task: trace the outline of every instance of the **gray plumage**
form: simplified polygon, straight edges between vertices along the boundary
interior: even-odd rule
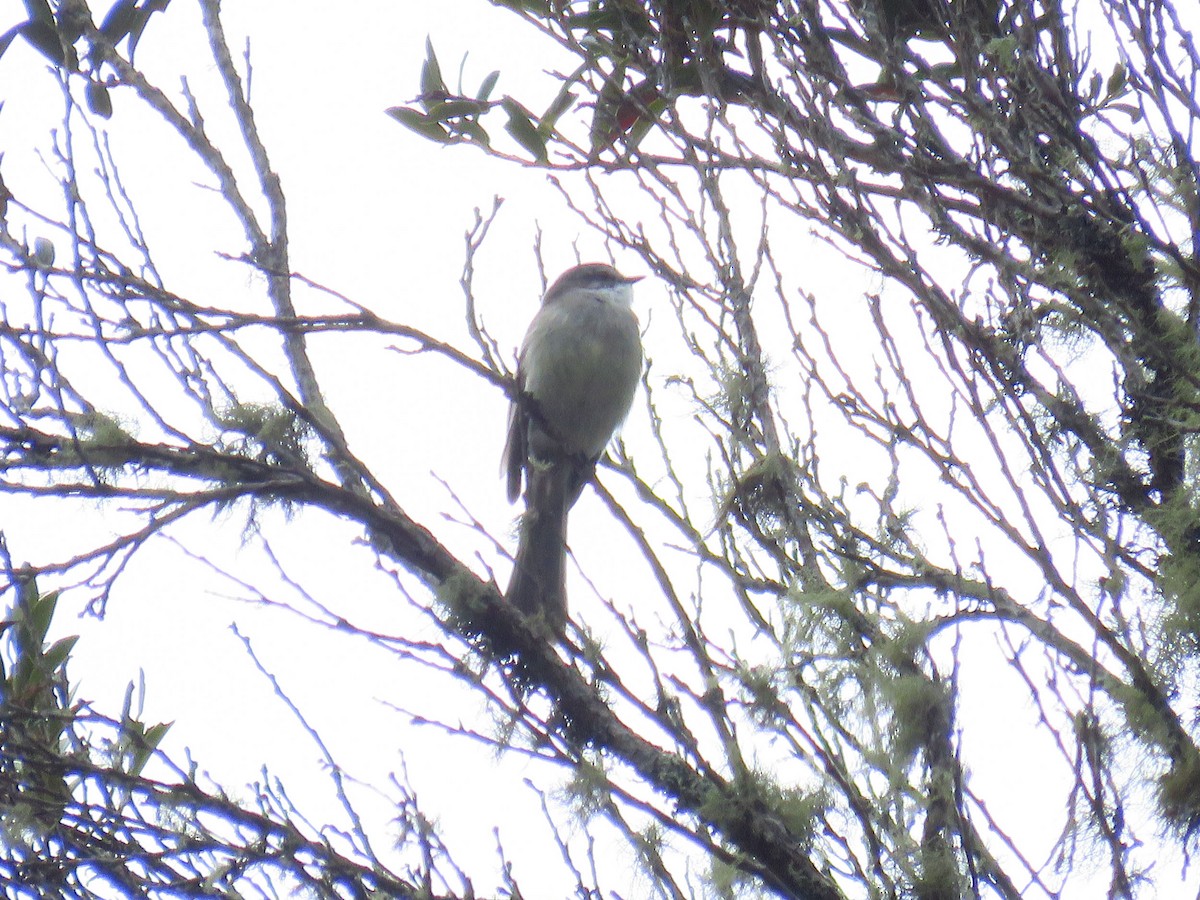
[[[565,562],[567,514],[594,471],[594,466],[630,409],[642,368],[642,352],[637,319],[631,308],[633,278],[627,278],[606,264],[585,264],[566,271],[547,291],[523,341],[518,368],[518,397],[512,406],[504,460],[509,500],[517,499],[524,479],[526,511],[520,525],[520,541],[506,598],[527,616],[540,617],[554,634],[561,636],[566,624]]]

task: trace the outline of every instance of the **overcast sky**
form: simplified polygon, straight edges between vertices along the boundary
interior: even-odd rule
[[[548,98],[556,88],[539,77],[550,48],[505,13],[481,2],[225,2],[225,22],[230,35],[250,35],[255,114],[289,201],[291,267],[382,315],[465,347],[461,277],[464,233],[498,195],[504,208],[478,262],[483,317],[503,347],[514,353],[541,291],[533,245],[539,227],[548,276],[583,259],[607,259],[605,248],[566,209],[543,175],[489,160],[466,148],[440,148],[404,130],[383,112],[415,97],[427,36],[433,40],[449,80],[462,64],[465,83],[474,88],[493,68],[504,70],[498,91]],[[145,673],[145,721],[175,721],[165,748],[178,756],[184,747],[233,792],[257,778],[265,760],[305,812],[334,815],[332,786],[321,772],[320,755],[259,674],[232,629],[235,623],[351,776],[379,785],[403,761],[426,811],[437,815],[452,850],[487,894],[500,869],[495,827],[522,883],[558,896],[571,887],[558,867],[544,866],[548,832],[525,777],[551,790],[562,776],[514,755],[500,759],[462,739],[449,739],[433,728],[410,726],[381,702],[405,702],[414,714],[451,721],[477,719],[478,701],[428,681],[428,671],[369,652],[364,642],[298,623],[293,615],[239,601],[256,592],[215,574],[229,568],[273,601],[313,611],[297,593],[286,590],[234,514],[225,520],[196,519],[134,559],[102,622],[81,616],[82,592],[63,596],[57,631],[83,634],[71,664],[81,695],[117,714],[127,684]],[[342,419],[353,447],[415,517],[435,523],[454,495],[502,541],[510,540],[513,515],[498,475],[507,404],[501,392],[439,360],[403,360],[377,342],[313,342],[330,403]],[[199,302],[236,307],[227,292],[256,292],[244,268],[218,259],[213,251],[242,252],[241,234],[203,186],[212,182],[164,131],[115,91],[110,137],[168,283]],[[354,543],[361,531],[316,513],[290,521],[268,513],[266,530],[290,577],[355,624],[417,637],[428,626],[407,613],[390,579],[372,573],[373,555]],[[36,192],[59,190],[41,157],[63,110],[57,87],[44,59],[19,40],[0,61],[0,136],[6,180],[34,207]],[[137,50],[138,66],[173,95],[185,75],[215,135],[228,131],[221,95],[202,53],[199,13],[185,0],[176,0],[167,13],[154,16]],[[4,499],[5,534],[18,561],[61,557],[64,543],[112,530],[112,514]],[[468,559],[484,550],[489,565],[507,566],[477,533],[451,526],[438,536]],[[392,810],[362,790],[354,795],[381,836]],[[0,30],[24,19],[23,4],[0,2]],[[324,301],[300,291],[303,312],[319,312]],[[641,302],[654,302],[655,285],[641,287]]]
[[[505,204],[477,265],[483,317],[502,346],[514,352],[541,292],[533,247],[538,228],[550,278],[578,259],[607,259],[608,251],[565,206],[544,175],[492,160],[467,148],[440,148],[399,127],[383,110],[412,100],[429,36],[451,81],[461,64],[468,87],[501,68],[500,92],[547,101],[557,88],[541,72],[556,65],[555,50],[509,14],[481,0],[395,3],[226,0],[228,33],[250,35],[255,112],[289,202],[292,269],[383,315],[466,347],[460,279],[464,234],[480,208],[503,196]],[[82,605],[65,596],[60,631],[83,633],[72,668],[83,696],[116,713],[127,683],[146,673],[146,721],[176,720],[167,750],[186,748],[231,789],[256,778],[265,759],[302,807],[331,803],[330,783],[317,775],[319,755],[255,669],[230,625],[236,623],[349,772],[371,784],[404,761],[424,806],[439,816],[449,842],[484,894],[499,864],[492,830],[497,827],[523,884],[538,885],[548,835],[525,777],[550,790],[561,775],[511,755],[499,760],[477,747],[410,724],[380,702],[412,702],[414,713],[469,720],[478,713],[477,701],[448,690],[394,690],[395,684],[423,677],[422,669],[367,652],[363,642],[297,623],[294,615],[237,600],[254,594],[213,571],[230,567],[273,600],[306,609],[306,601],[281,583],[234,516],[227,521],[194,520],[135,561],[102,622],[76,616]],[[500,391],[440,360],[403,360],[380,342],[314,341],[314,357],[325,366],[327,394],[355,449],[416,519],[436,524],[438,512],[461,504],[501,541],[510,540],[512,516],[498,473],[507,404]],[[240,236],[181,161],[180,149],[153,126],[131,127],[138,114],[115,91],[111,138],[129,165],[121,172],[157,241],[162,269],[201,302],[255,287],[243,268],[216,258],[214,250],[241,252]],[[291,577],[359,625],[406,633],[427,627],[396,601],[393,581],[371,571],[373,555],[355,543],[359,531],[324,515],[306,514],[291,523],[272,513],[267,524],[276,551]],[[38,157],[62,112],[56,86],[41,57],[18,41],[0,62],[0,135],[6,182],[56,190]],[[188,0],[175,0],[166,14],[154,16],[138,48],[137,63],[168,91],[186,74],[218,134],[220,98],[201,54],[199,16]],[[109,527],[99,512],[86,522],[64,519],[61,507],[5,501],[0,510],[15,557],[34,561],[60,554],[64,534],[81,536]],[[648,352],[661,357],[670,341],[662,287],[648,280],[637,287]],[[445,522],[438,536],[480,572],[505,563],[478,533]],[[879,286],[823,249],[811,286],[855,294]],[[1006,699],[999,697],[975,739],[1004,741]],[[21,2],[0,1],[0,31],[24,18]],[[1050,846],[1061,823],[1038,816],[1027,824]],[[615,534],[585,497],[581,515],[595,515],[599,546]],[[649,438],[636,406],[625,436],[634,445]],[[563,873],[553,870],[545,896],[564,893]],[[1027,703],[1016,697],[1008,714],[1031,718]],[[1036,766],[1036,742],[1014,749],[1031,754],[1022,771]],[[617,257],[628,274],[643,274],[636,259]],[[378,822],[389,810],[363,797]],[[300,293],[312,313],[325,301]],[[1161,897],[1179,895],[1164,881]]]

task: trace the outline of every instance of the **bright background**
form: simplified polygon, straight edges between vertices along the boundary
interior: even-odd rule
[[[380,784],[403,764],[425,811],[434,813],[452,851],[485,895],[500,865],[495,828],[522,884],[556,897],[571,889],[558,867],[544,864],[551,834],[527,780],[551,792],[565,775],[512,753],[498,759],[484,747],[411,722],[389,705],[404,701],[413,715],[471,724],[482,708],[472,697],[333,629],[304,624],[282,605],[321,617],[313,599],[362,627],[414,637],[434,632],[399,596],[396,581],[376,571],[357,530],[318,512],[288,518],[269,511],[262,524],[283,570],[309,597],[284,584],[239,515],[190,521],[136,557],[100,620],[83,614],[83,600],[66,593],[57,624],[62,633],[81,633],[71,670],[83,696],[116,714],[129,681],[146,680],[144,721],[176,721],[164,748],[176,757],[186,749],[231,790],[261,778],[264,759],[303,811],[337,810],[320,753],[253,664],[234,626],[301,709],[343,769],[366,784]],[[224,3],[226,32],[250,37],[255,114],[289,202],[292,269],[382,315],[467,349],[461,278],[464,234],[499,195],[504,204],[476,263],[476,298],[491,334],[513,355],[542,290],[534,247],[538,234],[548,278],[579,260],[606,259],[609,252],[567,206],[543,173],[490,159],[470,148],[440,148],[397,125],[383,110],[412,101],[428,35],[452,87],[462,60],[465,86],[473,90],[493,68],[503,71],[497,92],[548,102],[557,85],[543,73],[561,62],[557,49],[511,15],[480,0],[387,3],[244,0]],[[401,356],[402,343],[334,335],[311,342],[328,400],[358,454],[415,519],[437,526],[437,536],[479,573],[507,581],[507,561],[478,530],[440,518],[459,505],[495,539],[511,548],[514,508],[506,504],[499,469],[507,403],[500,391],[441,358]],[[211,182],[159,125],[125,102],[117,89],[109,132],[124,166],[121,173],[171,286],[200,303],[236,306],[229,295],[256,291],[252,274],[212,252],[241,253],[243,236],[204,185]],[[18,40],[0,62],[0,143],[5,181],[26,190],[60,190],[38,155],[61,120],[62,98],[43,58]],[[1047,735],[1014,742],[1013,728],[1034,726],[1037,714],[1020,694],[998,692],[976,720],[965,710],[973,739],[998,748],[997,774],[1020,771],[997,818],[1025,817],[1022,834],[1038,833],[1048,849],[1062,824],[1036,807],[1040,798],[1056,796],[1035,773]],[[205,59],[199,13],[187,0],[176,0],[166,14],[154,15],[137,50],[136,64],[169,93],[186,74],[215,135],[229,129],[223,96]],[[111,528],[117,512],[3,498],[0,519],[16,561],[65,557],[64,547]],[[817,295],[858,297],[884,287],[799,231],[793,245],[804,266],[803,288]],[[662,287],[648,279],[638,286],[638,308],[661,383],[670,374],[678,339]],[[595,499],[585,496],[571,522],[593,539],[577,549],[586,571],[630,551]],[[1196,880],[1164,862],[1159,897],[1194,896]],[[651,441],[644,412],[637,407],[623,435],[634,452]],[[389,804],[363,789],[353,795],[380,825],[392,814]],[[0,2],[0,31],[25,18],[20,2]],[[314,291],[296,293],[303,313],[334,308]],[[629,274],[642,274],[639,261],[619,254],[615,262]],[[1075,882],[1067,897],[1090,897],[1095,884]],[[962,687],[987,694],[987,683]]]

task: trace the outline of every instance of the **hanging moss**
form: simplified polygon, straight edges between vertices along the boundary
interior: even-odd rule
[[[922,748],[928,745],[934,736],[945,731],[949,720],[949,698],[944,687],[921,674],[916,673],[880,679],[878,687],[892,709],[892,730],[893,752],[896,762],[911,762]]]
[[[292,411],[276,404],[240,403],[223,410],[218,416],[218,423],[229,437],[223,442],[228,452],[261,462],[311,468],[305,444],[311,436],[311,427]]]
[[[1158,801],[1160,810],[1165,819],[1190,834],[1200,827],[1200,755],[1193,747],[1189,747],[1183,757],[1158,781]]]

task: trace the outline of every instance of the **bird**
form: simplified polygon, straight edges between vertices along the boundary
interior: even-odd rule
[[[567,515],[594,473],[595,464],[628,414],[641,376],[643,360],[640,326],[632,308],[633,286],[642,276],[627,277],[605,263],[585,263],[566,270],[547,290],[525,336],[520,351],[503,460],[509,502],[516,502],[524,482],[524,506],[513,572],[505,596],[510,604],[555,638],[563,637],[568,616],[565,581]]]

